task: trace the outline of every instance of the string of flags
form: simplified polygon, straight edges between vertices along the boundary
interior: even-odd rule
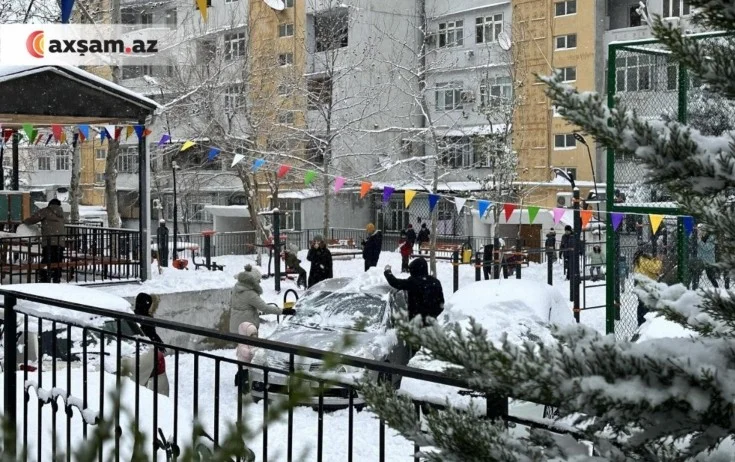
[[[418,194],[428,196],[429,211],[432,212],[442,198],[453,201],[459,214],[468,205],[467,201],[473,201],[480,217],[484,217],[494,205],[490,200],[462,197],[446,194],[427,193],[410,189],[403,189],[405,207],[408,209]],[[135,125],[122,127],[112,125],[95,128],[85,125],[78,125],[74,131],[74,140],[84,141],[90,138],[90,127],[98,132],[101,143],[106,139],[120,140],[124,128],[126,141],[134,132],[140,138],[152,134],[150,130],[141,125]],[[618,231],[626,216],[648,216],[652,233],[656,233],[667,216],[660,214],[648,214],[588,210],[579,211],[583,229],[588,226],[595,214],[602,215],[608,214],[614,231]],[[516,210],[525,210],[528,216],[529,224],[533,224],[542,209],[551,212],[554,224],[558,226],[568,209],[558,207],[550,208],[541,206],[510,203],[496,204],[502,209],[506,222],[510,220]],[[310,169],[297,167],[287,164],[279,163],[275,173],[280,180],[293,171],[302,172],[304,185],[309,186],[322,174]],[[250,170],[253,174],[261,170],[270,162],[265,159],[251,157],[238,153],[228,153],[233,155],[232,168],[248,158],[253,161]],[[31,124],[23,124],[22,130],[30,144],[38,144],[43,138]],[[60,143],[67,142],[62,125],[51,125],[51,133],[46,138],[46,145],[53,139]],[[343,189],[347,183],[354,181],[338,175],[325,175],[334,181],[332,189],[335,194]],[[363,179],[359,184],[359,196],[362,200],[372,191],[381,187]],[[208,149],[206,160],[213,163],[224,150],[214,146],[204,146]],[[383,185],[382,190],[382,203],[387,204],[397,189],[393,186]],[[694,219],[690,216],[682,216],[683,227],[687,235],[692,234],[694,227]],[[172,143],[171,135],[165,133],[156,144],[160,147]],[[185,140],[178,151],[184,152],[197,145],[195,141]],[[2,130],[3,135],[0,142],[7,143],[12,134],[11,130]]]

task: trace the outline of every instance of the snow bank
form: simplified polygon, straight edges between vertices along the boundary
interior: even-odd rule
[[[641,342],[649,340],[668,338],[688,338],[697,336],[696,332],[686,328],[677,323],[668,320],[658,313],[651,312],[646,315],[646,321],[640,327],[638,331],[639,336],[637,342]]]

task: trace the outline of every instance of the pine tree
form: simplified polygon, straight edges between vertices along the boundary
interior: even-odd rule
[[[397,318],[398,331],[405,340],[423,345],[431,357],[452,364],[447,373],[467,381],[479,393],[496,394],[558,406],[562,417],[596,447],[596,460],[730,460],[735,452],[735,293],[693,292],[680,285],[670,287],[641,277],[638,294],[651,309],[699,334],[694,338],[659,339],[638,343],[619,342],[583,326],[554,329],[555,344],[536,342],[491,344],[483,327],[474,324],[468,329],[433,326],[423,328],[400,313]],[[556,77],[543,78],[549,96],[567,121],[579,126],[600,144],[621,154],[635,155],[647,169],[649,183],[668,189],[684,211],[716,232],[722,251],[721,270],[730,271],[735,267],[735,212],[730,194],[735,186],[735,140],[731,131],[720,136],[708,135],[673,120],[651,120],[639,118],[618,101],[611,110],[603,96],[592,92],[579,92]],[[421,446],[433,448],[425,454],[428,460],[591,460],[579,443],[570,437],[535,431],[519,435],[507,432],[504,426],[456,409],[429,414],[423,427],[416,421],[413,403],[386,387],[363,384],[363,392],[372,408],[392,427]],[[735,99],[735,39],[726,36],[710,42],[688,38],[680,31],[653,17],[653,33],[669,50],[673,59],[685,67],[722,98]],[[690,0],[699,24],[706,29],[735,32],[735,2],[719,0]]]

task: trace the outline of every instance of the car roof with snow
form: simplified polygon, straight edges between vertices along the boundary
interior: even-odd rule
[[[325,291],[323,292],[364,293],[379,295],[390,294],[393,290],[384,279],[379,283],[372,278],[367,278],[359,276],[355,278],[334,278],[323,281],[311,288],[309,292]]]

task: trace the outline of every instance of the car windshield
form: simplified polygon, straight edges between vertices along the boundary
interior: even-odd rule
[[[383,322],[387,300],[378,295],[362,293],[346,293],[319,291],[306,296],[297,305],[295,314],[291,319],[289,323],[308,327],[326,329],[348,329],[364,331],[372,331],[379,330]]]

